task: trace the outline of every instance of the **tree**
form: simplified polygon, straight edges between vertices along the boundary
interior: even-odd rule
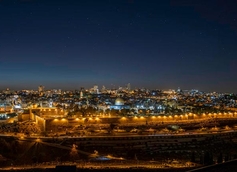
[[[94,114],[96,110],[97,109],[95,109],[92,107],[86,107],[88,108],[83,107],[79,109],[78,108],[78,113],[79,111],[82,115],[84,117],[90,114]]]
[[[74,107],[74,112],[79,112],[79,108],[78,104],[75,104]]]
[[[112,134],[114,129],[116,126],[116,125],[111,123],[108,129],[108,133],[111,134]]]
[[[70,157],[72,161],[74,161],[79,158],[77,147],[77,145],[73,144],[73,145],[70,152]]]
[[[69,111],[67,115],[69,117],[74,117],[72,116],[76,113],[72,112]]]
[[[106,109],[105,112],[107,114],[108,114],[112,111],[110,109]]]
[[[118,115],[119,113],[119,111],[114,109],[112,109],[110,113],[112,116]]]
[[[113,130],[114,129],[116,125],[114,124],[110,124],[110,130]]]
[[[120,112],[121,115],[124,116],[128,114],[129,110],[127,109],[121,109]]]

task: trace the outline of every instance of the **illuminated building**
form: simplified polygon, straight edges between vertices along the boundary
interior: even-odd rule
[[[110,109],[119,109],[117,110],[124,109],[128,109],[131,107],[129,105],[125,105],[125,103],[123,99],[122,98],[118,98],[115,100],[115,104],[110,106]]]
[[[38,88],[39,93],[40,92],[43,92],[44,90],[44,86],[40,85]]]

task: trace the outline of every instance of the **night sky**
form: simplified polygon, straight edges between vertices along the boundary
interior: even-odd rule
[[[90,88],[97,84],[100,89],[103,84],[108,88],[122,86],[131,83],[132,88],[138,87],[164,89],[193,89],[191,88],[207,91],[230,92],[237,93],[237,0],[231,0],[110,0],[1,0],[0,2],[0,89],[36,89],[40,85],[44,85],[46,89],[56,88],[65,89],[78,89],[82,87]]]

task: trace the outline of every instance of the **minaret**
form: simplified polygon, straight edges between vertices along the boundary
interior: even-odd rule
[[[130,91],[131,90],[131,86],[129,82],[127,85],[127,90]]]
[[[83,98],[84,96],[83,91],[84,93],[84,87],[81,87],[80,92],[80,98]]]
[[[86,100],[87,106],[89,105],[89,101],[87,96],[87,102]]]

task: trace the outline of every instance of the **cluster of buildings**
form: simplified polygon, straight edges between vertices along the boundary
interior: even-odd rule
[[[82,88],[78,90],[70,91],[66,91],[58,89],[46,90],[44,86],[39,86],[37,90],[26,90],[14,91],[7,89],[0,92],[0,120],[6,120],[13,117],[18,121],[24,121],[31,120],[36,122],[41,125],[41,129],[45,131],[45,126],[52,126],[57,123],[57,124],[73,122],[77,122],[83,119],[83,124],[88,120],[93,120],[96,124],[99,120],[106,122],[105,117],[115,117],[119,120],[125,117],[135,117],[137,116],[150,117],[152,121],[154,116],[161,117],[161,116],[165,117],[178,119],[177,114],[182,118],[182,114],[193,113],[197,114],[206,113],[215,113],[235,110],[237,106],[237,95],[233,94],[221,93],[211,92],[213,93],[207,93],[196,90],[183,90],[179,89],[175,90],[151,90],[142,88],[140,89],[131,89],[131,85],[129,84],[125,87],[120,87],[116,89],[106,89],[105,85],[101,89],[96,85],[89,89]]]
[[[90,107],[96,110],[105,112],[107,110],[119,110],[126,109],[126,112],[137,114],[140,112],[153,114],[166,113],[178,113],[192,111],[199,111],[207,109],[214,109],[237,108],[237,97],[235,94],[219,93],[214,92],[210,93],[207,93],[196,90],[184,90],[179,89],[175,90],[151,90],[142,88],[140,89],[131,89],[131,85],[129,84],[125,87],[120,87],[116,89],[106,89],[104,85],[101,89],[96,85],[89,89],[81,88],[80,90],[68,91],[63,91],[60,89],[45,90],[45,86],[39,86],[37,90],[28,90],[12,91],[7,89],[0,92],[0,112],[17,112],[27,108],[43,107],[47,107],[51,108],[55,107],[59,109],[68,110],[72,112],[79,108],[86,108]]]

